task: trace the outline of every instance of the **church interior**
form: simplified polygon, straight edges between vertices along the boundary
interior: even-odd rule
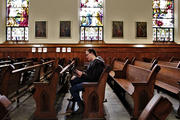
[[[95,120],[99,119],[108,120],[174,120],[180,119],[180,0],[51,0],[0,0],[0,120]],[[73,85],[79,85],[83,88],[77,92],[81,102],[75,100],[76,95],[72,91]],[[75,84],[71,84],[74,76],[85,81]],[[104,65],[101,71],[99,69],[99,61]],[[92,75],[88,74],[90,69],[96,72]],[[96,78],[91,81],[90,78]]]

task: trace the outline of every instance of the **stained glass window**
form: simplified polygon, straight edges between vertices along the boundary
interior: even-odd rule
[[[103,40],[103,4],[104,6],[103,0],[80,0],[80,40]]]
[[[173,42],[174,40],[174,0],[153,0],[153,41],[160,41],[167,42],[165,41],[169,42],[167,41]]]
[[[7,0],[7,8],[6,13],[7,11],[6,16],[7,16],[6,21],[6,31],[7,35],[6,36],[8,41],[11,40],[13,41],[28,40],[28,17],[29,13],[28,12],[29,4],[29,0]]]

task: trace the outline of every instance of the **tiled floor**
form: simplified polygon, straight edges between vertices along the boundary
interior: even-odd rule
[[[106,120],[130,120],[130,117],[126,110],[118,98],[113,92],[111,88],[107,85],[106,90],[105,98],[107,99],[107,102],[104,103],[105,112],[106,114]],[[29,99],[20,106],[20,107],[10,114],[12,120],[32,120],[34,111],[35,111],[35,102],[32,96],[30,99]],[[69,115],[69,116],[65,114],[65,111],[68,103],[67,98],[70,98],[70,94],[68,93],[64,95],[61,95],[57,101],[57,105],[56,106],[58,113],[57,118],[58,116],[58,120],[81,120],[82,118],[82,116],[80,115]],[[168,120],[178,120],[175,118],[175,114],[174,109],[171,114],[170,113],[167,119]],[[173,106],[176,110],[178,108],[179,104],[177,100],[170,98],[173,102]],[[163,94],[161,94],[164,96],[167,96]]]

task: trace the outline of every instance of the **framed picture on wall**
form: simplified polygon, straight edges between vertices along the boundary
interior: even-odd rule
[[[71,21],[60,21],[60,37],[71,37]]]
[[[147,22],[136,22],[136,37],[139,38],[147,38]]]
[[[47,36],[47,21],[35,21],[35,37],[38,38],[46,38]]]
[[[112,21],[112,37],[115,38],[122,38],[123,36],[123,21]]]

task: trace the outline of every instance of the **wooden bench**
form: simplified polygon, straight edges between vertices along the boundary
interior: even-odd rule
[[[157,60],[155,60],[151,63],[141,61],[134,59],[133,60],[131,63],[133,65],[141,67],[147,69],[152,70],[155,65],[157,64]]]
[[[71,62],[71,63],[67,65],[67,66],[62,69],[62,67],[58,66],[56,62],[56,64],[52,74],[49,75],[51,76],[49,80],[50,81],[34,82],[35,89],[35,93],[33,95],[34,98],[36,103],[36,109],[34,115],[34,119],[40,119],[45,120],[49,119],[53,120],[57,120],[57,114],[55,108],[55,106],[56,94],[59,77],[60,76],[70,68],[74,63],[75,62]]]
[[[0,61],[0,65],[6,64],[10,64],[11,62],[11,60],[7,60],[5,61]]]
[[[85,107],[83,114],[83,117],[89,119],[103,119],[104,117],[104,112],[103,103],[105,94],[105,90],[106,84],[107,79],[110,68],[108,67],[106,67],[102,73],[98,82],[83,82],[82,86],[86,89],[84,90],[82,95]]]
[[[125,100],[125,96],[125,92],[129,94],[132,98],[134,103],[134,106],[130,108],[127,108],[132,116],[133,119],[137,119],[141,112],[149,101],[153,96],[154,91],[155,77],[158,72],[160,69],[160,67],[156,65],[153,69],[152,71],[136,66],[130,65],[128,64],[125,70],[126,70],[124,77],[118,78],[114,78],[115,82],[124,90],[122,91],[124,94],[120,93],[123,100]],[[114,73],[113,75],[111,71],[110,74],[113,78]],[[120,90],[119,92],[121,92]],[[133,111],[132,109],[133,107]]]
[[[126,74],[124,73],[122,73],[126,71],[124,70],[126,67],[126,66],[129,62],[128,58],[125,62],[123,62],[118,59],[114,59],[111,66],[113,72],[114,70],[115,74],[114,78],[119,78],[123,76],[124,75]],[[116,85],[115,84],[114,79],[112,79],[108,74],[108,78],[107,82],[114,91]]]
[[[155,85],[159,88],[161,88],[174,94],[178,96],[179,102],[180,104],[180,85],[179,87],[178,82],[180,82],[180,69],[178,68],[171,67],[162,65],[160,65],[161,69],[157,75],[155,79],[156,79]],[[177,116],[180,116],[180,106],[179,106],[177,114]]]
[[[163,65],[173,67],[180,68],[180,61],[178,62],[170,62],[162,61],[158,61],[159,66],[160,65]]]
[[[176,62],[176,63],[180,61],[180,58],[172,56],[169,60],[169,62]]]
[[[19,89],[23,87],[27,82],[25,81],[21,83],[23,83],[25,84],[21,84],[20,80],[21,82],[22,73],[26,71],[36,69],[37,74],[36,72],[34,79],[33,77],[33,81],[37,80],[38,78],[38,73],[39,75],[38,71],[40,70],[40,66],[42,65],[39,64],[37,65],[35,65],[22,68],[18,69],[14,69],[14,66],[13,65],[9,65],[6,67],[6,71],[4,72],[4,76],[2,78],[0,86],[0,93],[3,94],[9,98],[13,97]],[[12,89],[9,89],[10,88]]]
[[[165,120],[168,115],[172,110],[172,103],[166,98],[159,95],[155,95],[149,102],[146,106],[145,108],[138,119],[139,120]]]

